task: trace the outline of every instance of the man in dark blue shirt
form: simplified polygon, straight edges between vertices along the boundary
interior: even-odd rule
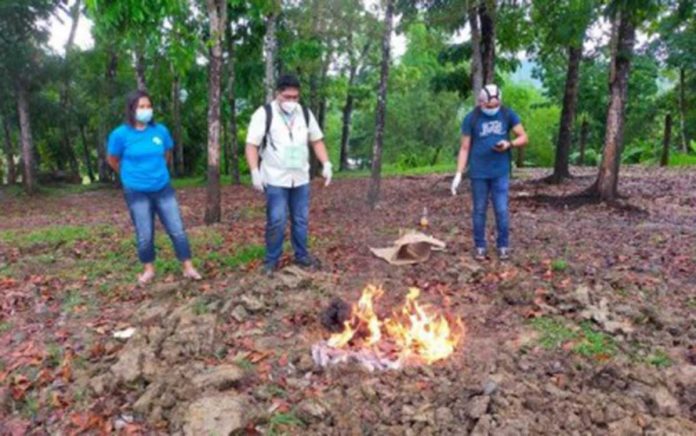
[[[486,240],[485,233],[488,199],[491,198],[495,212],[497,228],[497,244],[499,259],[504,260],[509,257],[509,230],[508,207],[509,176],[511,168],[511,148],[527,145],[528,139],[519,117],[513,110],[502,106],[502,92],[496,85],[490,84],[483,87],[478,97],[478,106],[464,117],[461,127],[461,142],[456,173],[451,188],[452,194],[456,195],[465,167],[469,164],[469,176],[471,180],[473,207],[473,228],[475,249],[474,256],[478,261],[486,258]],[[516,138],[511,141],[508,134],[512,130]]]

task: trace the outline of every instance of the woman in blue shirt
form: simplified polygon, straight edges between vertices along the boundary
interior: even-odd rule
[[[119,174],[123,186],[124,196],[135,228],[139,258],[144,266],[144,271],[138,277],[138,282],[145,285],[155,277],[154,216],[158,215],[172,242],[178,259],[182,264],[184,277],[200,281],[201,277],[192,264],[190,245],[184,228],[174,190],[171,186],[167,163],[171,161],[173,142],[168,130],[163,124],[154,123],[151,97],[143,91],[136,91],[128,95],[126,109],[126,122],[111,132],[108,141],[108,164]]]

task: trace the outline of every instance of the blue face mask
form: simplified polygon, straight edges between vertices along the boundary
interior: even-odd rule
[[[488,116],[495,116],[498,112],[500,110],[500,106],[493,108],[488,108],[482,107],[481,109],[484,114]]]
[[[137,108],[135,117],[138,122],[145,124],[149,123],[152,119],[153,115],[153,111],[150,107],[150,109],[138,109]]]

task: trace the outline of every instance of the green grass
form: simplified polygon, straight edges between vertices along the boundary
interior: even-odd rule
[[[304,427],[305,423],[300,419],[296,415],[294,411],[290,411],[292,412],[278,413],[274,414],[270,419],[269,424],[270,422],[269,435],[285,434],[286,427]]]
[[[540,334],[539,342],[542,347],[546,349],[551,349],[558,348],[566,342],[575,339],[577,335],[575,332],[560,321],[545,317],[540,317],[532,320],[531,323],[532,327]]]
[[[696,166],[696,155],[692,154],[688,154],[672,153],[669,158],[669,166],[683,167],[684,166]]]
[[[263,260],[265,253],[265,248],[263,245],[251,244],[250,245],[242,246],[235,250],[233,254],[221,257],[219,260],[222,265],[229,268],[235,268],[246,265],[255,260]]]
[[[62,306],[63,311],[68,312],[72,312],[76,308],[86,303],[84,299],[79,292],[75,291],[70,291],[66,296],[63,301]]]
[[[245,371],[252,371],[255,369],[255,365],[249,360],[245,358],[239,358],[234,361],[235,364]]]
[[[39,245],[56,245],[71,244],[83,240],[87,240],[95,236],[95,227],[91,226],[50,226],[26,232],[24,231],[4,231],[0,232],[0,241],[22,248],[27,248]]]
[[[646,360],[649,364],[654,366],[658,368],[664,368],[668,367],[672,365],[672,361],[666,353],[662,350],[659,349],[649,355]]]
[[[558,272],[562,272],[567,270],[569,265],[568,264],[566,260],[562,259],[556,259],[551,263],[552,270]]]
[[[0,334],[4,333],[11,330],[13,326],[11,322],[7,321],[4,321],[0,322]]]
[[[610,358],[615,355],[617,351],[617,347],[613,339],[608,335],[592,328],[589,323],[583,323],[581,327],[582,335],[580,340],[572,350],[586,357],[590,357],[598,359],[603,359]]]

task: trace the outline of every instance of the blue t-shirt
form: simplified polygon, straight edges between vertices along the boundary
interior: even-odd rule
[[[148,124],[145,129],[139,130],[127,124],[123,124],[111,132],[108,141],[108,154],[120,158],[120,176],[123,186],[136,191],[147,192],[154,192],[162,189],[171,181],[165,157],[165,152],[172,149],[173,141],[167,128],[161,124]]]
[[[476,126],[472,126],[473,111],[467,114],[461,125],[461,134],[472,138],[469,153],[469,178],[495,178],[508,175],[510,171],[511,161],[511,155],[510,151],[502,152],[495,151],[493,147],[500,141],[509,139],[509,132],[512,128],[520,123],[520,118],[514,111],[508,108],[502,108],[493,116],[489,116],[481,111],[477,116]]]

